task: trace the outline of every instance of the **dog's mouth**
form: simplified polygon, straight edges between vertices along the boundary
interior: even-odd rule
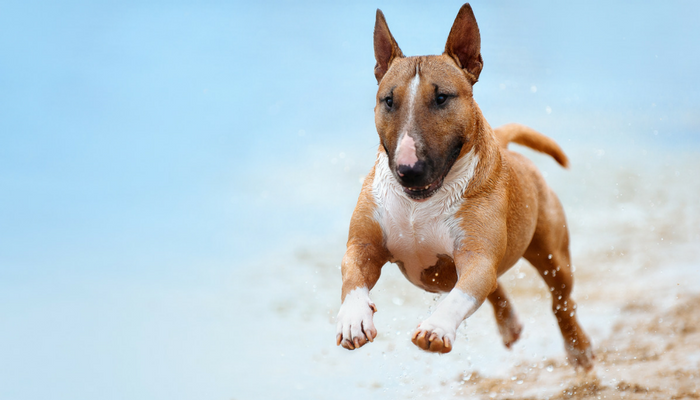
[[[412,187],[402,186],[404,192],[413,200],[418,201],[422,201],[426,200],[437,192],[442,186],[447,175],[456,161],[461,151],[461,144],[451,153],[442,174],[433,182],[423,187]]]
[[[445,172],[439,179],[428,185],[424,187],[419,188],[411,187],[402,187],[404,192],[412,199],[417,201],[421,201],[425,200],[430,197],[436,192],[437,192],[442,185],[446,174]]]

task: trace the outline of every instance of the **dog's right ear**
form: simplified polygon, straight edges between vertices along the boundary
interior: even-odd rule
[[[389,29],[384,16],[381,10],[377,9],[375,26],[374,31],[374,50],[376,62],[374,73],[378,83],[379,83],[388,70],[391,63],[395,58],[404,57],[398,45],[394,39]]]

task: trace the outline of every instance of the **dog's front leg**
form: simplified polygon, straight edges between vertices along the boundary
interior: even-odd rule
[[[351,240],[341,265],[342,276],[343,280],[341,298],[342,303],[337,318],[337,333],[336,338],[337,344],[351,350],[361,347],[368,342],[372,342],[377,335],[373,322],[373,314],[378,310],[369,297],[369,291],[373,288],[380,276],[381,268],[388,260],[384,246],[364,241],[355,241]]]
[[[458,280],[455,286],[438,306],[432,315],[418,326],[412,337],[412,342],[423,350],[434,352],[446,353],[450,351],[455,340],[457,329],[461,322],[472,314],[497,287],[497,274],[494,262],[485,256],[471,252],[455,254],[455,264],[458,275]]]

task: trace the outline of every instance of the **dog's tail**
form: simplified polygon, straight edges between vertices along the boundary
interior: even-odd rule
[[[569,164],[568,159],[564,152],[554,140],[524,125],[514,123],[510,123],[499,127],[494,130],[499,143],[502,148],[507,148],[508,143],[512,142],[523,145],[540,152],[545,153],[553,157],[563,168],[568,168]]]

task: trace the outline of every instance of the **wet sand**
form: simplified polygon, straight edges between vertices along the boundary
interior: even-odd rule
[[[618,315],[609,321],[599,321],[604,324],[612,323],[610,333],[601,337],[595,334],[596,367],[589,373],[575,372],[562,356],[545,359],[525,357],[518,360],[505,377],[479,373],[478,369],[461,375],[457,395],[469,398],[528,399],[700,399],[700,294],[687,288],[694,283],[684,279],[675,284],[678,288],[667,285],[653,287],[654,283],[663,280],[659,275],[645,281],[648,287],[638,287],[621,296],[612,304],[605,304],[605,291],[595,296],[591,294],[586,302],[588,307],[609,308],[620,305]],[[620,291],[616,284],[598,285],[599,290]],[[589,292],[582,289],[579,293]]]

